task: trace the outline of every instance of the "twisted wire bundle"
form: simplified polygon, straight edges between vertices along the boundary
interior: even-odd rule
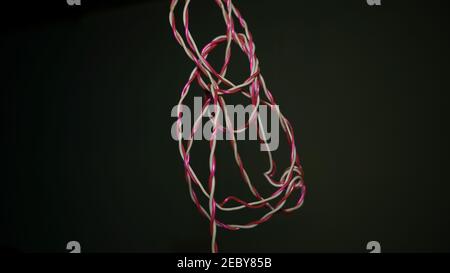
[[[217,226],[229,230],[249,229],[267,221],[278,211],[289,212],[296,210],[303,204],[306,188],[303,179],[303,170],[296,150],[293,129],[290,123],[281,113],[260,72],[259,63],[255,53],[255,47],[252,36],[240,12],[233,4],[231,0],[214,0],[221,11],[226,25],[226,34],[218,36],[199,50],[197,45],[189,30],[189,8],[190,0],[185,0],[183,11],[184,39],[177,30],[174,12],[179,0],[171,0],[169,17],[169,21],[175,38],[195,65],[186,84],[182,90],[178,106],[177,130],[180,154],[184,162],[185,174],[191,198],[202,215],[209,219],[210,223],[211,243],[212,252],[218,252],[218,247],[216,242]],[[225,126],[219,125],[219,114],[209,117],[213,123],[212,135],[209,142],[210,146],[209,167],[210,173],[206,189],[190,165],[190,152],[194,139],[182,140],[182,106],[191,86],[195,80],[204,91],[205,97],[201,114],[195,121],[191,131],[192,137],[197,130],[209,105],[213,105],[215,114],[223,111],[225,118]],[[216,159],[215,154],[218,131],[225,131],[231,134],[230,143],[234,153],[235,160],[245,183],[257,201],[247,202],[232,195],[219,202],[215,199],[216,177]],[[235,134],[244,132],[253,122],[257,122],[258,134],[258,139],[262,145],[266,145],[266,150],[270,167],[263,175],[276,190],[269,197],[262,197],[252,183],[245,169],[238,150]],[[270,149],[267,145],[263,124],[257,112],[259,105],[266,105],[276,112],[290,148],[290,164],[282,174],[278,181],[275,177],[276,167]],[[253,106],[248,122],[241,128],[234,129],[232,125],[226,109],[225,96],[238,93],[250,99]],[[227,79],[226,75],[231,56],[231,43],[236,43],[249,60],[250,70],[250,76],[242,83],[236,84]],[[234,211],[247,208],[256,209],[266,207],[269,211],[257,220],[242,224],[227,224],[216,218],[216,210],[227,211]],[[224,62],[220,71],[216,71],[207,60],[209,53],[222,43],[226,45]],[[287,199],[294,192],[299,192],[298,200],[293,207],[284,208]],[[200,203],[195,190],[197,188],[209,200],[207,209]],[[235,30],[235,18],[244,31],[240,33]],[[238,204],[234,206],[225,206],[232,201]]]

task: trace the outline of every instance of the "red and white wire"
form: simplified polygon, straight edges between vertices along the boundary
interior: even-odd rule
[[[230,230],[249,229],[267,221],[278,211],[290,212],[302,207],[306,191],[303,170],[296,150],[293,129],[290,123],[280,111],[271,92],[270,92],[260,71],[259,62],[255,52],[255,44],[246,22],[231,0],[214,0],[221,11],[226,25],[226,33],[216,37],[200,50],[191,34],[189,27],[189,8],[190,0],[184,0],[183,16],[184,38],[177,30],[174,12],[179,1],[171,0],[170,6],[169,21],[175,38],[195,65],[186,84],[182,90],[177,109],[178,113],[177,128],[180,154],[184,162],[185,174],[191,198],[202,215],[209,219],[210,223],[211,243],[212,252],[218,252],[218,247],[216,241],[218,227]],[[194,136],[202,121],[202,116],[206,114],[209,105],[213,105],[216,115],[210,117],[213,123],[212,135],[210,140],[209,175],[207,187],[200,181],[190,164],[190,153],[193,143],[193,137],[187,140],[182,139],[182,112],[183,102],[195,80],[204,91],[205,97],[201,114],[196,119],[190,135]],[[234,153],[235,160],[244,181],[255,198],[255,201],[248,202],[234,196],[230,196],[218,203],[215,197],[216,181],[216,161],[215,152],[217,144],[217,131],[227,131],[231,136],[230,143]],[[235,134],[243,132],[255,121],[257,125],[258,139],[266,148],[270,168],[264,173],[264,177],[276,190],[268,197],[262,197],[252,183],[239,154]],[[257,112],[259,105],[267,105],[278,114],[280,125],[286,135],[290,150],[290,163],[278,180],[275,178],[276,172],[275,162],[267,142],[263,124]],[[225,96],[238,93],[249,99],[254,107],[248,122],[241,128],[233,129],[226,107]],[[240,84],[236,84],[225,77],[231,57],[231,44],[236,43],[249,60],[250,74],[248,78]],[[255,209],[267,207],[268,212],[257,220],[242,224],[228,224],[221,221],[217,218],[216,209],[223,211],[235,211],[247,208]],[[223,65],[219,72],[215,70],[207,60],[208,55],[223,42],[226,46]],[[287,199],[294,192],[299,192],[295,205],[289,208],[284,208]],[[196,193],[197,189],[209,200],[207,208],[201,204]],[[219,125],[219,111],[224,113],[225,121],[225,126]],[[235,30],[235,18],[242,29],[243,33]],[[232,201],[238,204],[234,206],[225,206]]]

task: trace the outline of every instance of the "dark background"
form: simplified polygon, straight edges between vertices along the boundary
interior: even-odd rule
[[[67,241],[78,240],[84,252],[209,252],[210,242],[207,221],[199,215],[189,196],[177,144],[169,134],[174,119],[169,115],[193,66],[172,36],[168,22],[168,1],[82,1],[82,7],[69,7],[63,0],[51,4],[23,2],[2,6],[1,64],[2,70],[2,154],[0,214],[0,245],[3,249],[27,252],[65,252]],[[448,10],[444,1],[383,1],[380,7],[369,7],[364,0],[340,1],[290,1],[244,0],[235,2],[245,17],[253,34],[263,74],[282,111],[293,124],[304,169],[308,192],[304,206],[291,215],[278,215],[257,229],[229,232],[218,230],[219,249],[224,252],[366,252],[367,241],[378,240],[384,252],[433,252],[450,250],[450,186],[447,173],[448,147],[447,121],[443,118],[447,102],[449,61]],[[190,18],[193,34],[201,46],[224,31],[221,14],[212,1],[193,1]],[[222,197],[231,194],[249,197],[234,164],[228,144],[221,143],[218,153],[218,187]],[[264,170],[267,166],[255,143],[242,143],[242,156],[252,174]],[[195,142],[191,159],[201,178],[207,176],[207,142]],[[236,83],[248,76],[248,65],[242,54],[235,50],[230,76]],[[261,215],[261,210],[222,216],[235,222],[245,222]],[[219,48],[210,56],[213,62],[220,65],[224,50]],[[288,155],[282,147],[277,155],[285,162]],[[237,96],[233,103],[248,103]],[[262,187],[263,181],[256,176],[255,183]]]

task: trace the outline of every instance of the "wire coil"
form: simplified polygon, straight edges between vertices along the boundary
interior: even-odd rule
[[[246,22],[239,11],[230,0],[214,0],[221,11],[226,27],[226,33],[216,37],[200,50],[191,34],[189,27],[189,8],[190,0],[184,0],[183,16],[184,38],[177,29],[174,12],[179,1],[171,0],[170,6],[169,21],[175,38],[195,65],[186,84],[182,90],[177,110],[178,115],[177,128],[180,153],[184,163],[185,173],[191,198],[202,215],[209,219],[210,223],[211,243],[211,252],[219,252],[216,240],[218,227],[230,230],[249,229],[267,221],[278,211],[291,212],[301,207],[304,201],[306,190],[303,171],[296,149],[292,125],[280,111],[271,92],[270,92],[260,71],[259,62],[255,52],[255,44]],[[252,183],[239,154],[235,134],[246,130],[252,122],[258,125],[258,139],[263,144],[267,144],[262,122],[256,111],[260,105],[267,105],[277,112],[282,129],[286,135],[290,150],[290,163],[277,181],[275,177],[276,173],[275,163],[270,149],[266,149],[270,167],[263,175],[276,190],[268,197],[262,197]],[[209,142],[210,149],[209,164],[209,176],[207,187],[200,181],[190,164],[190,153],[193,142],[192,138],[184,141],[181,135],[182,129],[181,121],[182,115],[181,107],[194,81],[205,91],[205,98],[202,109],[202,114],[206,111],[208,105],[213,105],[215,113],[224,112],[226,126],[219,125],[219,114],[210,117],[213,123],[213,129],[212,136]],[[217,134],[220,130],[229,132],[233,137],[229,140],[233,150],[235,160],[244,181],[257,201],[248,202],[234,196],[230,196],[219,202],[215,199],[216,179],[216,156]],[[230,126],[230,120],[226,109],[225,96],[238,93],[251,100],[254,109],[250,115],[249,120],[241,129]],[[232,83],[226,76],[231,57],[231,44],[236,43],[249,60],[250,74],[246,80],[239,84]],[[269,211],[257,220],[242,224],[227,224],[217,219],[216,210],[227,211],[235,211],[247,208],[252,209],[257,209],[266,207]],[[216,71],[207,60],[208,55],[219,45],[224,43],[226,45],[224,61],[220,71]],[[294,206],[289,208],[283,208],[291,193],[299,191],[299,196]],[[209,200],[207,207],[201,204],[196,194],[198,190]],[[191,132],[193,136],[202,120],[201,114],[195,121]],[[235,19],[242,28],[243,32],[235,31]],[[232,201],[238,204],[234,206],[225,206]]]

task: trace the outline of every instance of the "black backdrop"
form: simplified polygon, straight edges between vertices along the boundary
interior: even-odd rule
[[[83,0],[81,7],[68,7],[63,0],[56,4],[25,4],[3,7],[3,13],[14,16],[2,18],[1,55],[2,77],[2,150],[0,232],[0,246],[5,249],[28,252],[64,252],[67,241],[80,241],[83,252],[150,252],[209,251],[208,223],[197,212],[189,197],[176,142],[169,136],[174,119],[169,115],[193,66],[173,39],[168,23],[168,1],[106,1],[93,3]],[[447,105],[449,45],[448,32],[445,26],[448,13],[443,1],[382,1],[381,7],[370,7],[363,1],[289,1],[248,0],[236,2],[253,32],[262,71],[282,110],[293,124],[309,190],[304,206],[292,215],[278,215],[257,229],[232,232],[219,231],[219,247],[223,252],[364,252],[367,241],[378,240],[384,252],[413,251],[450,251],[449,221],[450,207],[448,196],[450,188],[446,174],[448,148],[444,110]],[[225,30],[213,1],[194,1],[191,10],[192,31],[201,45]],[[227,145],[219,150],[218,169],[219,189],[224,193],[244,194],[247,190],[242,186]],[[253,146],[243,144],[243,155],[251,172],[261,171],[265,163]],[[194,145],[193,163],[202,177],[207,174],[207,143]],[[241,54],[236,54],[232,67],[231,77],[237,81],[246,78],[248,65]],[[259,214],[252,212],[227,217],[233,221],[246,221]],[[210,57],[219,64],[224,52],[219,49]]]

